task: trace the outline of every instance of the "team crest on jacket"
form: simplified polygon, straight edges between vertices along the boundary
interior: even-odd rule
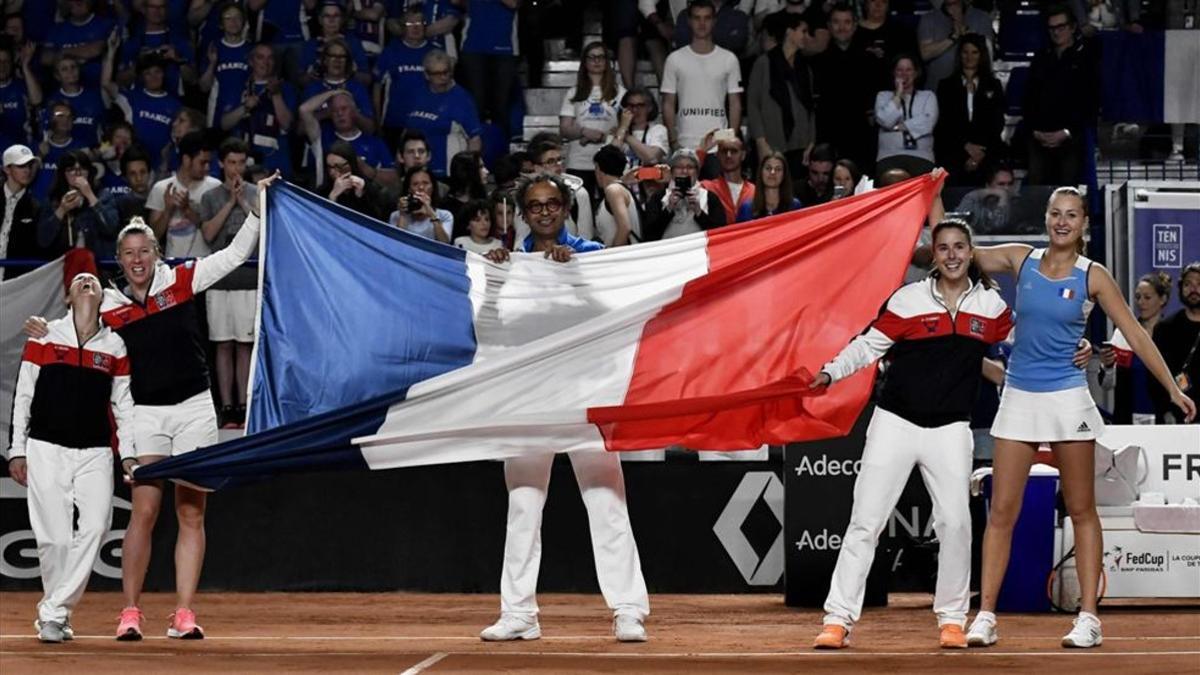
[[[928,317],[922,318],[922,322],[928,333],[935,333],[939,324],[940,317],[935,316],[933,317]]]
[[[154,296],[154,301],[158,309],[161,310],[167,309],[175,304],[175,300],[173,292],[169,289],[165,289]]]
[[[56,345],[52,345],[55,356],[55,359],[60,362],[65,361],[70,351],[70,349],[64,346]]]
[[[112,357],[106,354],[98,353],[92,353],[92,366],[93,368],[107,372],[112,370]]]
[[[969,332],[974,335],[982,336],[985,331],[985,322],[979,318],[971,317],[969,323]]]

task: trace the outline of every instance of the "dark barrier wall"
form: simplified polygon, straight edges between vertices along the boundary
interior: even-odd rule
[[[498,592],[507,504],[501,463],[476,463],[414,469],[285,477],[210,495],[207,524],[208,552],[202,579],[202,589],[248,591],[338,590],[377,591]],[[781,455],[777,448],[770,462],[698,462],[693,454],[670,455],[666,462],[627,462],[624,466],[629,506],[647,584],[652,592],[727,593],[782,590],[783,561]],[[556,459],[544,521],[540,590],[598,592],[585,511],[567,457]],[[0,543],[4,567],[0,589],[40,589],[24,494],[10,478],[0,480]],[[171,501],[166,500],[156,533],[147,590],[173,589],[172,550],[175,532]],[[121,486],[116,493],[124,499],[114,512],[114,531],[97,567],[107,575],[93,574],[91,589],[119,589],[119,539],[128,521],[128,489]]]

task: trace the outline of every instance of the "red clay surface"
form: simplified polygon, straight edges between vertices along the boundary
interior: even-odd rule
[[[148,595],[144,601],[146,641],[120,644],[111,638],[122,602],[118,593],[88,593],[73,618],[77,640],[56,646],[37,643],[32,628],[36,593],[4,593],[0,595],[0,669],[3,673],[266,672],[561,672],[748,673],[813,671],[832,672],[958,672],[987,669],[1103,673],[1200,673],[1200,606],[1103,607],[1105,645],[1086,651],[1061,649],[1058,643],[1071,621],[1064,615],[1003,615],[1000,622],[1001,642],[993,648],[950,652],[937,649],[937,633],[928,595],[897,595],[888,609],[868,609],[847,650],[820,653],[809,649],[820,623],[820,611],[789,609],[774,595],[658,595],[651,598],[650,642],[622,645],[613,641],[609,617],[599,595],[541,595],[543,639],[501,644],[480,642],[477,632],[496,618],[499,600],[494,596],[441,594],[239,594],[203,593],[196,608],[209,637],[202,641],[181,642],[164,638],[173,598],[165,594]]]

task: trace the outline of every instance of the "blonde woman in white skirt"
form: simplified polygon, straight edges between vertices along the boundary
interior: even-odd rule
[[[1050,245],[1042,250],[1019,244],[975,248],[975,260],[989,273],[1007,273],[1017,280],[1015,341],[999,410],[991,431],[995,439],[992,500],[984,540],[980,611],[967,634],[970,646],[989,646],[997,641],[995,606],[1008,563],[1013,528],[1020,511],[1025,485],[1036,448],[1049,442],[1059,467],[1063,498],[1075,532],[1077,566],[1082,597],[1080,614],[1061,643],[1066,647],[1095,647],[1102,643],[1100,619],[1096,616],[1098,587],[1102,562],[1101,529],[1094,498],[1094,443],[1103,430],[1103,421],[1088,391],[1085,374],[1072,366],[1071,357],[1085,330],[1088,316],[1094,304],[1099,304],[1189,421],[1195,416],[1195,404],[1178,388],[1154,343],[1133,316],[1107,268],[1082,256],[1083,237],[1088,225],[1085,199],[1078,190],[1066,186],[1053,191],[1044,216]]]

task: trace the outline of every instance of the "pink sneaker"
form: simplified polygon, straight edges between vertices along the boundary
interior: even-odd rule
[[[123,608],[119,616],[119,624],[116,633],[116,639],[119,641],[138,641],[142,640],[143,636],[141,628],[141,622],[143,618],[142,612],[134,606]]]
[[[187,608],[178,608],[170,617],[172,621],[167,633],[167,637],[172,638],[190,640],[204,639],[203,629],[196,622],[195,612]]]

